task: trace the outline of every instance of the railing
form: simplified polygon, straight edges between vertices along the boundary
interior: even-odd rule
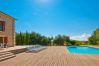
[[[0,48],[7,48],[7,44],[5,43],[0,43]]]

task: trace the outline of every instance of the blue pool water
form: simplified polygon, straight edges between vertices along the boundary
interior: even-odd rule
[[[68,49],[70,53],[74,53],[85,54],[99,54],[99,49],[97,48],[90,47],[84,46],[70,46],[66,48]]]

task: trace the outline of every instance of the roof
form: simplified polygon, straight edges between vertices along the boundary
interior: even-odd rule
[[[0,12],[0,13],[5,14],[7,16],[8,16],[13,19],[16,20],[15,18],[1,11]]]

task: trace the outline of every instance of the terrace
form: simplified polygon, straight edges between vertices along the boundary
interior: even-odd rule
[[[0,62],[0,66],[99,66],[99,58],[98,60],[99,56],[99,55],[95,55],[85,54],[86,55],[80,54],[70,54],[66,48],[65,46],[50,46],[52,47],[47,47],[47,48],[41,51],[36,53],[32,52],[29,53],[25,52],[18,54],[15,55],[17,56],[10,59]]]

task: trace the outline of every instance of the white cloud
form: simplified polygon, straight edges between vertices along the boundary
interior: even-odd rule
[[[92,35],[84,33],[83,34],[76,36],[71,36],[70,39],[75,40],[84,41],[88,41],[88,38]]]

